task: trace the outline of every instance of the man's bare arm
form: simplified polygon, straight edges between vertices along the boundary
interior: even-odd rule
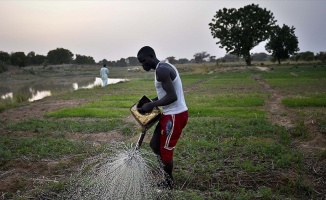
[[[168,105],[176,101],[177,99],[177,95],[171,79],[170,70],[167,68],[158,68],[156,73],[157,75],[157,79],[161,82],[162,86],[166,93],[166,95],[162,98],[159,100],[153,102],[147,103],[142,106],[142,110],[145,112],[150,112],[154,107],[159,106],[163,106]]]

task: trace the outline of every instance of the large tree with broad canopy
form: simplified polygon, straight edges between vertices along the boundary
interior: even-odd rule
[[[279,65],[280,64],[282,59],[286,59],[288,58],[295,53],[300,50],[298,46],[298,39],[294,32],[295,28],[292,26],[293,27],[286,26],[288,25],[283,24],[283,27],[275,26],[268,42],[265,47],[268,52],[272,54],[273,58],[278,61]]]
[[[274,18],[273,13],[265,8],[260,8],[259,5],[251,4],[238,9],[232,8],[229,9],[225,8],[218,10],[212,21],[209,25],[210,30],[213,37],[220,40],[215,44],[220,44],[220,48],[225,48],[227,52],[244,58],[247,64],[247,65],[251,65],[251,61],[250,50],[256,46],[261,42],[269,38],[272,28],[276,21]]]
[[[47,59],[48,59],[50,64],[70,64],[72,62],[74,54],[71,51],[67,49],[61,48],[57,48],[57,49],[49,51],[47,55]]]

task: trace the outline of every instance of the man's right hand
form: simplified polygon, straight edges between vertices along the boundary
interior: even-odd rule
[[[146,103],[141,107],[139,112],[142,114],[148,113],[152,112],[152,111],[154,107],[152,102],[147,102],[149,103]]]

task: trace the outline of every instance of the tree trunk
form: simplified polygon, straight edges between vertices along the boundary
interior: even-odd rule
[[[281,64],[281,60],[278,56],[278,64],[280,65]]]
[[[246,57],[245,55],[245,59],[247,66],[251,66],[251,60],[250,51],[248,51]]]

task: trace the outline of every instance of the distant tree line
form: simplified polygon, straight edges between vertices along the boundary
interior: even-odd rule
[[[90,65],[99,64],[101,65],[104,64],[111,67],[116,67],[139,66],[140,64],[138,61],[137,57],[132,57],[122,58],[116,61],[111,61],[104,59],[96,63],[93,57],[77,54],[74,60],[74,54],[70,50],[62,48],[58,48],[48,52],[47,56],[35,54],[34,51],[29,52],[26,56],[24,52],[13,52],[10,54],[6,52],[0,51],[0,72],[6,71],[9,65],[23,67],[31,65],[42,65],[45,67],[50,64],[52,65],[69,64],[77,64],[81,65],[86,64]],[[231,54],[226,54],[224,57],[216,58],[216,56],[212,56],[205,51],[193,54],[193,59],[181,58],[177,59],[173,56],[165,58],[172,64],[200,63],[210,63],[231,62],[244,61],[245,58],[237,55]],[[289,59],[293,61],[317,61],[326,62],[326,52],[320,52],[315,55],[313,52],[308,51],[304,52],[294,53]],[[250,59],[254,61],[278,61],[287,59],[287,57],[276,59],[277,57],[262,52],[260,53],[255,53],[250,55]]]
[[[306,52],[302,52],[296,53],[290,57],[289,56],[289,60],[294,61],[315,61],[326,62],[326,52],[320,52],[316,54],[312,53],[314,52],[307,51]],[[271,55],[261,52],[262,53],[257,53],[251,54],[251,57],[252,61],[258,61],[262,62],[269,61],[276,62],[277,60]],[[244,61],[244,59],[235,55],[231,54],[226,54],[225,56],[220,58],[216,59],[217,62],[233,62]],[[287,60],[284,58],[285,59],[280,59],[283,61]]]
[[[9,65],[23,67],[31,65],[41,65],[46,66],[49,64],[53,65],[66,64],[96,64],[95,60],[91,56],[87,56],[78,54],[76,54],[76,58],[74,60],[73,57],[74,55],[70,50],[62,48],[58,48],[48,52],[47,56],[35,54],[35,52],[33,51],[29,52],[26,56],[24,52],[13,52],[9,54],[9,53],[2,51],[0,51],[0,65],[4,66],[5,65]]]

